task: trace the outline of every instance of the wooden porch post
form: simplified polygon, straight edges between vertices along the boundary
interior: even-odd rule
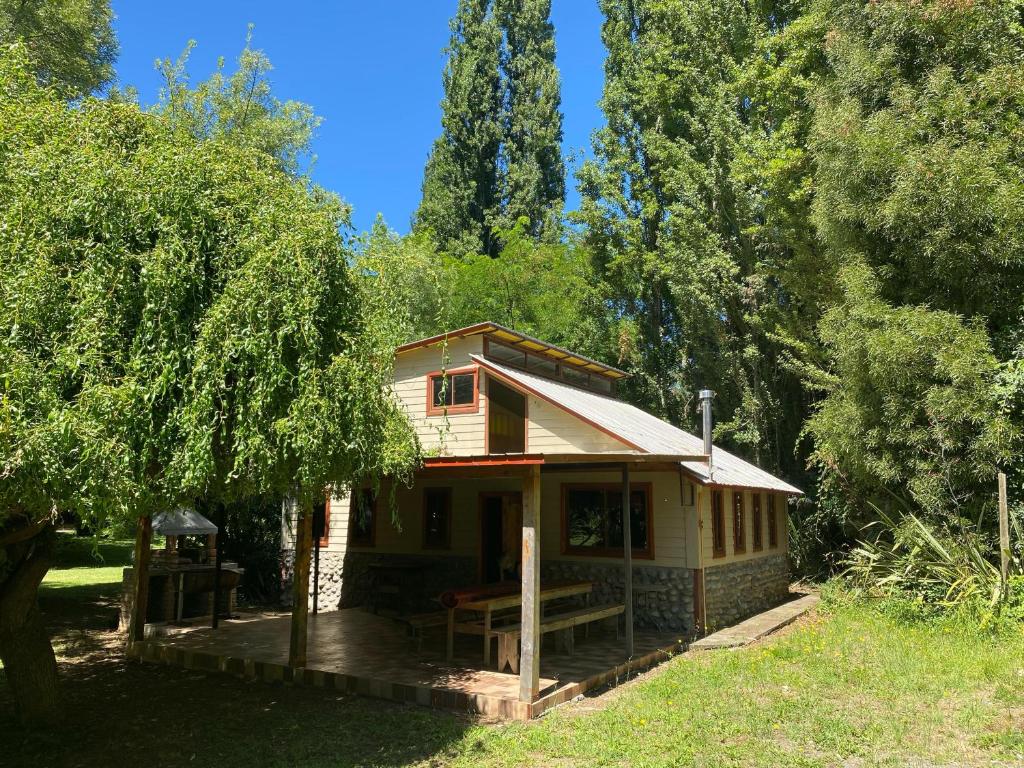
[[[307,662],[307,628],[310,566],[312,537],[312,509],[310,501],[304,501],[298,511],[297,518],[293,578],[293,607],[291,617],[291,627],[289,657],[289,666],[293,668],[305,667]]]
[[[521,625],[521,648],[519,678],[519,700],[525,702],[533,702],[539,694],[540,632],[540,520],[541,478],[539,465],[531,465],[523,482],[522,504],[523,508],[522,541],[522,602]]]
[[[628,463],[622,463],[622,513],[624,564],[624,617],[627,658],[633,658],[634,652],[633,611],[632,565],[631,521],[630,506],[631,499],[630,488],[630,472]]]
[[[130,616],[127,643],[129,647],[135,642],[143,640],[148,604],[149,578],[149,568],[151,553],[152,531],[152,518],[147,515],[138,519],[134,555],[133,571],[134,587],[134,597]]]

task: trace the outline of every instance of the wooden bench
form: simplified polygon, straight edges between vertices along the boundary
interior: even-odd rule
[[[447,625],[447,611],[436,611],[403,617],[402,621],[407,624],[411,635],[415,641],[417,651],[422,650],[423,630],[432,627],[441,627]]]
[[[540,635],[559,632],[555,637],[561,640],[562,647],[571,655],[574,649],[574,627],[624,614],[625,605],[609,605],[586,607],[545,617],[540,624]],[[507,663],[514,675],[519,672],[519,651],[521,632],[521,624],[513,624],[493,630],[498,638],[498,672],[503,671]],[[618,637],[618,624],[616,620],[616,634]]]

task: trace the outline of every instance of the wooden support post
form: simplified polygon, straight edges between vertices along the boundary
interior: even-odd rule
[[[519,673],[519,700],[533,703],[539,695],[540,633],[540,520],[541,480],[539,465],[531,465],[523,482],[522,567],[521,651]]]
[[[296,537],[294,555],[293,586],[293,605],[291,617],[291,627],[289,657],[289,666],[293,668],[305,667],[307,660],[307,628],[309,593],[309,582],[312,541],[312,506],[307,500],[298,510],[296,528]]]
[[[1006,595],[1009,572],[1010,544],[1009,539],[1009,523],[1007,489],[1007,479],[1005,474],[1001,472],[998,475],[999,501],[999,538],[1001,577],[1003,595]]]
[[[211,628],[218,628],[221,609],[222,560],[224,538],[225,517],[225,505],[219,504],[218,533],[210,536],[207,541],[208,546],[212,543],[215,547],[214,593],[213,594]]]
[[[133,571],[134,585],[134,596],[129,624],[127,643],[130,647],[134,642],[143,640],[148,604],[149,580],[149,568],[151,553],[152,529],[152,518],[147,515],[138,519],[134,555]]]
[[[633,610],[631,523],[630,504],[631,500],[630,485],[630,475],[628,462],[622,464],[622,512],[624,575],[624,603],[625,607],[624,616],[627,659],[634,656]]]

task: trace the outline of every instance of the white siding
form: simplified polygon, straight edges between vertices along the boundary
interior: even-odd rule
[[[485,453],[484,437],[485,393],[480,393],[478,410],[473,413],[450,414],[445,416],[427,416],[427,374],[443,369],[451,370],[474,365],[469,355],[482,353],[482,335],[452,339],[448,345],[448,361],[444,364],[442,347],[432,346],[409,351],[396,356],[394,391],[404,405],[425,451],[429,454],[450,455],[454,456],[481,455]]]
[[[619,452],[631,450],[629,446],[546,401],[531,396],[528,400],[528,453],[586,453]]]

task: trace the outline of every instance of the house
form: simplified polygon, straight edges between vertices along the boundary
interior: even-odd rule
[[[593,585],[592,604],[625,605],[628,644],[634,625],[694,635],[727,625],[782,601],[788,592],[787,501],[800,490],[750,463],[617,398],[616,391],[626,372],[489,321],[404,345],[395,353],[394,390],[414,425],[427,457],[410,488],[376,477],[326,501],[318,554],[317,601],[320,611],[362,605],[404,614],[437,609],[436,596],[458,586],[522,582],[523,665],[536,664],[529,625],[542,612],[528,606],[541,584],[585,581]],[[630,527],[624,531],[621,512],[627,483]],[[286,562],[292,550],[291,525],[284,525]],[[705,408],[705,430],[710,430],[710,409]],[[526,682],[525,698],[536,694]]]

